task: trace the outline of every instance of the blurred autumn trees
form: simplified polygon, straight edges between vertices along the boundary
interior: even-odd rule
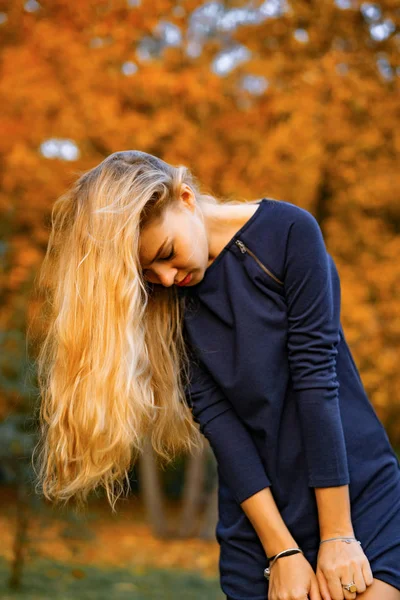
[[[321,223],[328,249],[336,261],[342,282],[342,322],[369,396],[386,426],[393,443],[400,447],[400,383],[399,354],[400,326],[400,174],[399,35],[400,8],[394,0],[374,4],[340,0],[267,2],[174,2],[167,0],[70,2],[58,0],[0,3],[1,68],[0,95],[1,243],[1,343],[0,418],[25,409],[32,390],[26,384],[24,329],[35,307],[29,293],[48,240],[50,206],[82,170],[89,169],[115,150],[142,149],[173,163],[189,165],[207,190],[223,198],[257,198],[271,196],[297,204],[311,211]]]

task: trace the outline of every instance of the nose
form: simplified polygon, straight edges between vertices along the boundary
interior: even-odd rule
[[[157,274],[158,278],[163,286],[168,287],[169,287],[175,284],[175,280],[177,279],[177,269],[172,269],[164,268],[166,269],[161,269]]]

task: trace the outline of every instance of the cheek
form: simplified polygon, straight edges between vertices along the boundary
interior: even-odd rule
[[[197,263],[198,261],[198,248],[194,245],[188,245],[185,250],[185,260],[186,264],[190,264],[192,265]]]
[[[207,240],[203,227],[193,226],[188,234],[182,241],[182,247],[183,255],[185,258],[186,264],[196,268],[201,268],[202,264],[208,260],[208,247]]]
[[[181,268],[185,268],[189,265],[192,265],[197,263],[199,259],[199,252],[198,245],[194,243],[196,237],[185,236],[180,242],[179,247],[177,247],[177,255],[175,265]]]

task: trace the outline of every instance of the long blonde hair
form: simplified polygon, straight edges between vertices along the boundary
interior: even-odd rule
[[[182,183],[190,184],[198,202],[218,202],[213,196],[201,193],[196,178],[185,166],[172,166],[155,156],[139,151],[122,151],[110,155],[96,167],[80,174],[79,179],[54,204],[51,215],[51,230],[47,250],[33,288],[45,297],[40,315],[43,327],[36,362],[41,403],[38,412],[40,431],[35,469],[37,476],[36,491],[40,490],[48,500],[62,503],[74,498],[78,507],[83,507],[90,492],[99,486],[104,488],[113,511],[116,501],[124,490],[124,479],[129,490],[128,472],[142,451],[145,438],[149,434],[153,449],[163,461],[170,462],[179,452],[192,451],[200,446],[200,434],[186,401],[185,388],[188,382],[188,356],[182,329],[185,297],[177,294],[176,286],[149,286],[143,277],[138,256],[140,233],[149,220],[156,218],[178,197]]]

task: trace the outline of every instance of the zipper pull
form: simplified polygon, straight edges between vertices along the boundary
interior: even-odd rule
[[[235,242],[235,244],[239,247],[241,252],[244,253],[246,253],[247,250],[246,247],[242,241],[238,239],[236,239]]]

